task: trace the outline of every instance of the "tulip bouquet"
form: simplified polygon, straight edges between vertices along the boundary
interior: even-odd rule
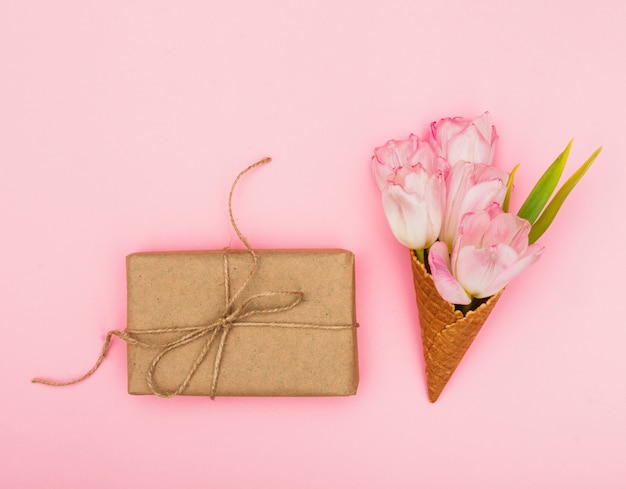
[[[535,242],[549,227],[565,199],[598,155],[600,148],[569,178],[550,200],[562,173],[571,147],[571,142],[541,177],[516,214],[509,212],[509,204],[516,167],[509,174],[493,166],[495,144],[498,137],[489,112],[475,119],[448,118],[432,123],[428,137],[423,139],[411,134],[407,140],[392,140],[377,148],[372,160],[374,176],[381,191],[383,207],[392,233],[404,245],[410,249],[424,353],[429,399],[435,402],[498,300],[505,286],[522,271],[540,258],[544,248]]]

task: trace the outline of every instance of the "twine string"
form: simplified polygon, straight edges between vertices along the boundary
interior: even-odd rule
[[[264,314],[286,311],[295,308],[303,299],[303,294],[299,292],[268,292],[260,294],[252,295],[241,304],[233,310],[233,295],[226,305],[225,313],[213,322],[203,325],[183,329],[183,336],[165,345],[151,344],[144,341],[140,342],[140,346],[162,348],[151,363],[147,376],[147,384],[152,393],[161,397],[173,397],[181,394],[188,386],[200,366],[205,360],[214,342],[219,337],[219,343],[215,358],[210,393],[211,398],[215,397],[222,360],[227,337],[233,327],[268,326],[282,325],[281,323],[267,322],[250,323],[241,321],[245,318],[253,315]],[[155,373],[158,365],[168,353],[204,336],[208,336],[200,352],[195,358],[184,379],[180,382],[175,390],[168,392],[159,388],[155,381]],[[254,300],[261,297],[268,297],[280,299],[288,298],[283,305],[278,307],[248,307]],[[181,333],[181,328],[173,327],[127,332],[128,335],[159,335],[165,333]],[[230,280],[228,261],[229,251],[225,250],[224,255],[227,265],[225,269],[225,283]],[[289,327],[312,327],[312,325],[289,323]]]
[[[231,224],[239,239],[250,255],[253,262],[243,283],[231,294],[231,282],[229,260],[230,248],[225,248],[223,254],[224,296],[225,300],[223,313],[214,321],[198,326],[155,328],[151,329],[131,331],[112,330],[108,332],[100,354],[94,366],[87,372],[78,378],[62,382],[41,378],[34,378],[31,382],[54,386],[66,386],[82,382],[97,371],[110,349],[112,336],[116,336],[129,344],[145,348],[156,348],[160,349],[152,361],[147,374],[146,379],[150,391],[157,396],[169,398],[179,395],[187,388],[219,335],[219,342],[214,362],[210,393],[211,400],[215,397],[227,338],[233,327],[268,327],[331,330],[352,329],[356,324],[325,325],[312,323],[276,322],[252,322],[243,320],[251,316],[284,312],[293,309],[303,301],[304,295],[299,291],[272,291],[250,295],[236,307],[237,300],[243,293],[257,271],[259,264],[259,257],[240,230],[235,221],[232,209],[232,197],[237,184],[243,175],[257,167],[270,162],[272,158],[265,158],[247,167],[237,176],[231,187],[228,199],[228,211]],[[155,378],[157,366],[168,353],[199,339],[207,335],[202,348],[194,360],[184,378],[172,392],[160,389]],[[154,343],[140,338],[144,335],[157,337],[167,333],[177,333],[181,336],[164,344]],[[282,305],[271,307],[254,306],[254,303],[263,298],[273,298]]]

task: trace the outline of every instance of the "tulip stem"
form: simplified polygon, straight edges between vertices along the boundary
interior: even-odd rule
[[[417,249],[413,251],[415,251],[415,254],[419,261],[423,264],[425,264],[425,254],[424,249]]]

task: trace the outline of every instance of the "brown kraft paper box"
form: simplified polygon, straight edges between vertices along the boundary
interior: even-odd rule
[[[342,396],[355,394],[358,382],[353,253],[343,250],[255,251],[259,259],[255,272],[240,294],[235,294],[246,280],[254,263],[249,251],[214,251],[166,252],[135,253],[127,256],[128,306],[127,333],[142,340],[141,330],[189,328],[218,321],[226,302],[224,256],[228,252],[228,276],[230,294],[235,295],[234,306],[261,302],[265,309],[279,308],[285,301],[276,296],[253,298],[271,292],[296,292],[302,294],[302,301],[288,311],[254,313],[242,321],[257,325],[233,325],[225,338],[218,373],[218,379],[212,391],[215,362],[221,336],[217,336],[181,395],[252,396]],[[201,356],[208,335],[165,352],[154,369],[153,381],[161,392],[174,392]],[[152,394],[148,381],[151,365],[163,346],[184,336],[184,330],[180,333],[170,331],[148,335],[152,348],[128,342],[128,393],[133,394]]]

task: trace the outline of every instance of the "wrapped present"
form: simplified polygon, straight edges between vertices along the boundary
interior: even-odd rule
[[[233,396],[309,396],[354,395],[358,384],[354,276],[354,254],[344,250],[254,251],[236,224],[232,212],[232,196],[237,183],[245,173],[272,160],[266,158],[241,171],[232,185],[228,200],[228,214],[233,228],[246,250],[135,253],[127,256],[128,302],[127,329],[109,331],[99,357],[94,366],[82,376],[68,381],[35,378],[32,382],[55,386],[65,386],[81,382],[95,373],[103,361],[115,336],[128,343],[128,390],[130,394],[153,394],[163,397],[182,395]]]
[[[128,389],[131,394],[234,396],[318,396],[355,394],[358,382],[354,285],[354,255],[345,250],[255,251],[258,261],[247,251],[224,251],[138,253],[127,256],[128,293]]]

